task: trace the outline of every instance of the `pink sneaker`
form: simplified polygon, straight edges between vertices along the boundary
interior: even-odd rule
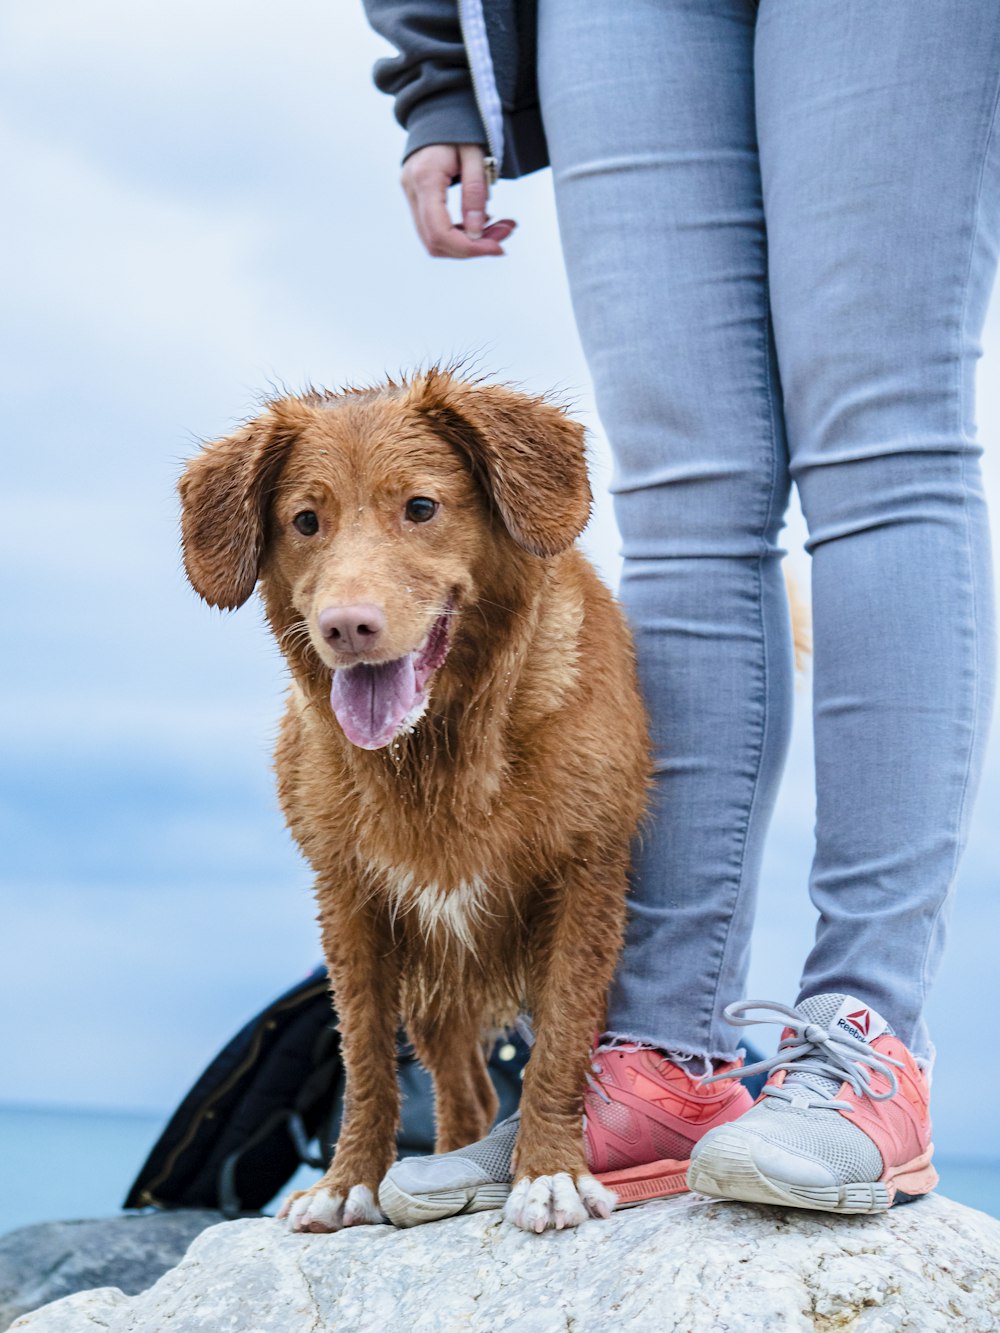
[[[714,1197],[843,1213],[875,1213],[931,1191],[939,1180],[933,1166],[928,1077],[879,1013],[853,996],[833,993],[808,998],[795,1009],[769,1002],[742,1002],[726,1009],[727,1018],[741,1025],[780,1020],[746,1016],[748,1010],[770,1010],[786,1021],[777,1055],[752,1067],[752,1071],[773,1073],[753,1109],[734,1124],[705,1137],[692,1154],[689,1188]]]
[[[628,1043],[598,1047],[592,1060],[593,1077],[584,1095],[584,1136],[587,1161],[598,1180],[617,1194],[620,1207],[685,1191],[692,1147],[707,1131],[736,1119],[751,1107],[754,1100],[739,1081],[740,1064],[723,1065],[717,1072],[718,1081],[707,1085],[655,1049]]]

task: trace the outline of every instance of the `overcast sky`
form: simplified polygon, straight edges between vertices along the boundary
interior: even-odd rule
[[[617,540],[604,490],[609,468],[566,295],[547,172],[497,189],[494,211],[520,220],[507,258],[462,265],[428,259],[419,251],[397,183],[401,134],[368,72],[382,45],[365,27],[358,3],[175,0],[156,7],[115,0],[11,0],[0,13],[0,148],[5,182],[2,359],[4,475],[0,508],[4,621],[0,700],[3,736],[0,1099],[170,1109],[217,1048],[257,1009],[305,972],[320,955],[307,872],[282,827],[268,765],[285,674],[253,603],[230,617],[206,610],[185,584],[179,558],[174,487],[182,458],[248,412],[269,383],[334,385],[472,351],[497,375],[571,395],[593,431],[598,509],[586,544],[609,581],[617,579]],[[980,1033],[996,985],[995,942],[1000,935],[1000,741],[995,734],[954,915],[952,942],[930,1010],[940,1051],[936,1106],[940,1150],[993,1155],[1000,1076]],[[765,865],[751,992],[790,1002],[814,926],[805,888],[811,851],[812,803],[807,688],[801,691],[793,751]],[[1000,311],[993,302],[980,374],[980,420],[994,512],[1000,507]],[[809,584],[800,522],[787,535],[799,583]],[[978,1097],[965,1095],[961,1077],[975,1067]]]

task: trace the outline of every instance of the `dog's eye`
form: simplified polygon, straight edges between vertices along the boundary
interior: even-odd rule
[[[319,528],[319,521],[315,512],[306,510],[299,513],[293,518],[293,525],[299,533],[305,536],[310,536],[315,535]]]
[[[405,509],[406,518],[412,522],[419,523],[425,522],[432,518],[438,507],[437,502],[427,497],[418,496],[408,500]]]

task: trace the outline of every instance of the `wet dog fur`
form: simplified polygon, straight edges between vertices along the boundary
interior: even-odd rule
[[[581,1099],[591,1046],[622,940],[629,851],[646,803],[650,758],[630,639],[621,610],[575,544],[590,511],[583,428],[551,402],[435,369],[397,385],[277,398],[241,430],[204,448],[187,466],[180,484],[185,565],[193,587],[213,606],[235,609],[260,588],[266,613],[293,677],[275,758],[279,795],[289,827],[315,870],[318,915],[341,1028],[348,1085],[345,1119],[332,1164],[318,1185],[285,1204],[293,1229],[318,1232],[380,1219],[375,1201],[380,1180],[394,1159],[399,1103],[394,1061],[400,1017],[435,1084],[438,1152],[464,1145],[489,1130],[498,1104],[484,1062],[484,1041],[526,1008],[538,1038],[525,1077],[514,1176],[533,1181],[532,1206],[511,1217],[530,1230],[608,1214],[614,1200],[587,1172],[580,1129]],[[384,745],[367,718],[361,746],[349,740],[330,702],[335,674],[408,659],[427,677],[420,705]],[[377,608],[381,619],[368,639],[325,633],[340,607]]]

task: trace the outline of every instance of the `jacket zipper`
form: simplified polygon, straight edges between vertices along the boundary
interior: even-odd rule
[[[458,0],[458,15],[469,66],[474,97],[487,139],[488,153],[484,159],[489,185],[495,184],[503,158],[503,131],[502,110],[487,39],[484,15],[480,0]]]

